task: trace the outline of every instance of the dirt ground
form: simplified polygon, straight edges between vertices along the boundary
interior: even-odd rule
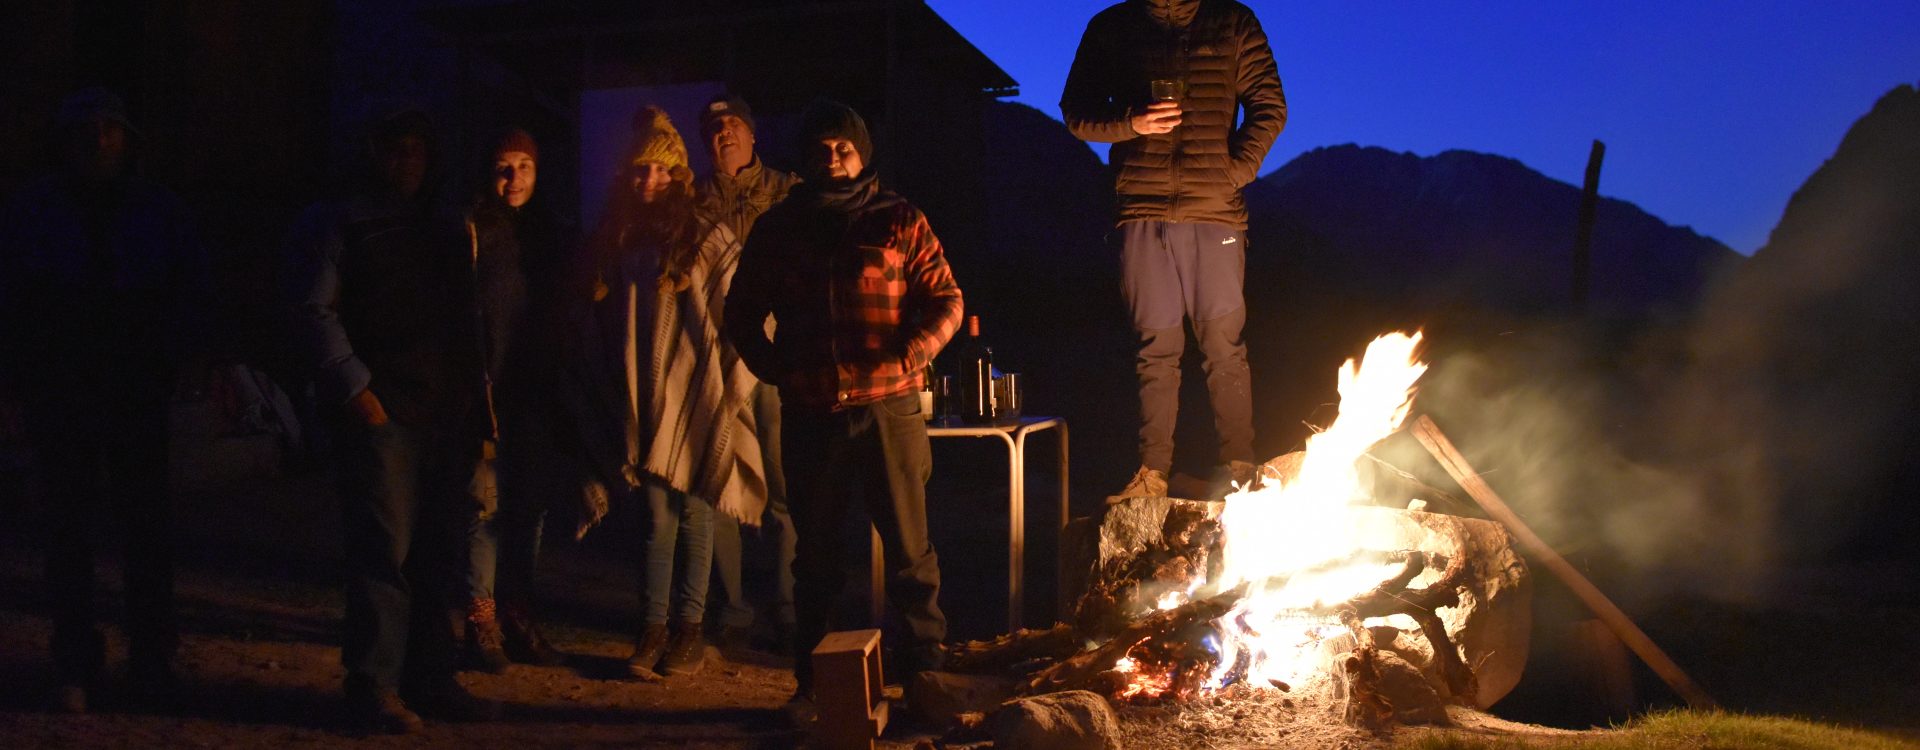
[[[136,714],[113,692],[95,698],[96,712],[80,717],[46,712],[48,620],[40,603],[40,549],[33,502],[20,473],[0,467],[0,676],[0,748],[75,747],[466,747],[585,747],[787,748],[802,742],[778,709],[794,687],[786,661],[760,652],[714,653],[702,674],[650,684],[625,678],[623,664],[637,617],[631,528],[616,517],[583,544],[551,543],[542,562],[543,617],[549,636],[572,657],[562,668],[512,667],[505,675],[461,674],[462,683],[501,706],[501,721],[466,725],[433,723],[419,736],[357,738],[339,725],[339,538],[333,494],[326,474],[316,468],[279,476],[230,476],[176,491],[181,549],[177,579],[184,683],[175,712]],[[1910,656],[1862,662],[1845,643],[1894,642],[1920,624],[1911,605],[1864,610],[1819,601],[1780,614],[1721,609],[1668,613],[1652,622],[1655,637],[1684,655],[1726,704],[1738,709],[1803,715],[1916,735]],[[995,466],[991,449],[974,456],[937,446],[942,466],[930,491],[930,516],[947,581],[942,594],[955,638],[982,638],[1005,630],[1004,474],[958,470],[968,465]],[[1130,747],[1310,747],[1376,748],[1389,740],[1301,717],[1301,713],[1244,704],[1180,709],[1125,708],[1119,714]],[[1041,522],[1029,527],[1029,625],[1045,615],[1052,599],[1051,546]],[[1560,731],[1478,715],[1455,717],[1473,734],[1532,736]],[[99,607],[109,623],[118,612],[118,564],[104,539]],[[883,746],[910,748],[940,730],[896,720]],[[1051,497],[1030,498],[1029,517],[1041,516]],[[108,626],[115,665],[124,645]],[[1047,488],[1052,479],[1036,472],[1029,486]],[[1819,581],[1859,581],[1857,576],[1821,575]],[[1782,683],[1832,688],[1780,690]]]

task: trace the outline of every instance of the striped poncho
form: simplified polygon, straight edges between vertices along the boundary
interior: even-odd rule
[[[657,263],[629,264],[621,296],[626,319],[625,351],[622,359],[626,383],[629,466],[678,490],[703,498],[741,522],[756,526],[767,502],[767,487],[751,398],[757,382],[720,329],[724,302],[742,247],[728,227],[702,221],[703,240],[682,291],[657,284]]]

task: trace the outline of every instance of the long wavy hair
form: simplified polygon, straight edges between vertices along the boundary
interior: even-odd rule
[[[661,263],[658,280],[663,287],[677,287],[687,276],[699,251],[701,223],[696,214],[690,182],[676,173],[664,196],[654,203],[642,203],[625,174],[618,178],[609,193],[609,204],[592,241],[597,266],[603,269],[613,268],[636,243],[649,243],[661,248]]]

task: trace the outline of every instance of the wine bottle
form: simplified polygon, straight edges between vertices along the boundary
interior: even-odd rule
[[[973,423],[993,423],[999,416],[993,385],[995,375],[991,350],[980,337],[979,316],[968,316],[967,321],[968,339],[961,351],[958,363],[960,372],[958,415],[962,421]]]

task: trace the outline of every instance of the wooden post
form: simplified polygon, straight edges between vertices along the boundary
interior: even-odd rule
[[[811,653],[815,676],[815,693],[820,714],[818,739],[820,747],[832,750],[855,748],[870,750],[888,722],[890,705],[883,697],[884,682],[880,649],[882,631],[870,629],[829,633]]]
[[[1412,427],[1413,434],[1441,465],[1492,518],[1507,526],[1524,551],[1570,588],[1597,617],[1692,707],[1701,710],[1719,710],[1718,704],[1699,686],[1621,610],[1584,576],[1529,528],[1477,473],[1427,415],[1420,415]]]
[[[1572,288],[1572,301],[1575,312],[1584,314],[1588,309],[1590,296],[1592,240],[1597,211],[1599,177],[1605,152],[1605,144],[1597,139],[1592,144],[1580,205],[1575,245],[1573,251]]]

